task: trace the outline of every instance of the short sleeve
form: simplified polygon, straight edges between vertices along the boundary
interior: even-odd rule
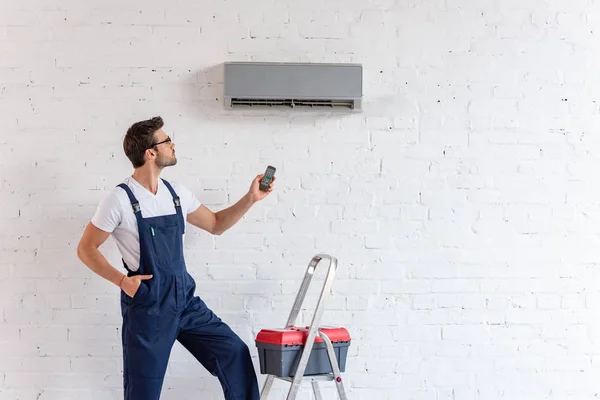
[[[201,205],[201,203],[191,191],[184,186],[180,184],[174,184],[178,187],[175,189],[177,194],[180,198],[182,207],[182,210],[186,215],[191,213],[198,209]]]
[[[119,225],[122,219],[122,213],[121,206],[116,191],[112,191],[99,205],[91,221],[96,227],[106,232],[112,233]]]

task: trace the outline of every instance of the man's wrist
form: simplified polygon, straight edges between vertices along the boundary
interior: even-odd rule
[[[250,192],[248,192],[245,197],[246,197],[246,202],[248,206],[251,206],[257,202],[258,200],[254,198]]]

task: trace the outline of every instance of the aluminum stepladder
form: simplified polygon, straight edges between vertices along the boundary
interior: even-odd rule
[[[316,254],[309,264],[285,327],[289,328],[294,326],[317,266],[322,259],[329,259],[329,267],[319,299],[309,328],[308,333],[294,377],[278,377],[274,375],[268,375],[266,379],[261,393],[260,400],[266,400],[272,387],[275,378],[291,382],[291,385],[286,400],[295,400],[300,388],[303,379],[311,381],[313,391],[317,400],[323,400],[318,385],[318,381],[334,381],[337,389],[340,400],[348,400],[344,388],[334,348],[330,339],[322,332],[318,331],[320,321],[323,314],[325,301],[330,294],[337,267],[337,259],[327,254]],[[303,377],[310,356],[317,332],[325,344],[327,353],[332,369],[332,373]]]

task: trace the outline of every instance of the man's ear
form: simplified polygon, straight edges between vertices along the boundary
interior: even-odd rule
[[[145,158],[149,160],[149,159],[153,159],[152,158],[155,154],[153,150],[154,149],[147,149],[145,152]]]

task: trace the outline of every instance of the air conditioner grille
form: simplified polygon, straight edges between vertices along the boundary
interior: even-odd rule
[[[355,100],[333,100],[303,99],[262,99],[240,98],[231,98],[231,105],[242,106],[247,106],[251,107],[258,106],[281,107],[283,106],[292,108],[299,107],[308,107],[337,108],[345,108],[354,109],[355,105]]]

